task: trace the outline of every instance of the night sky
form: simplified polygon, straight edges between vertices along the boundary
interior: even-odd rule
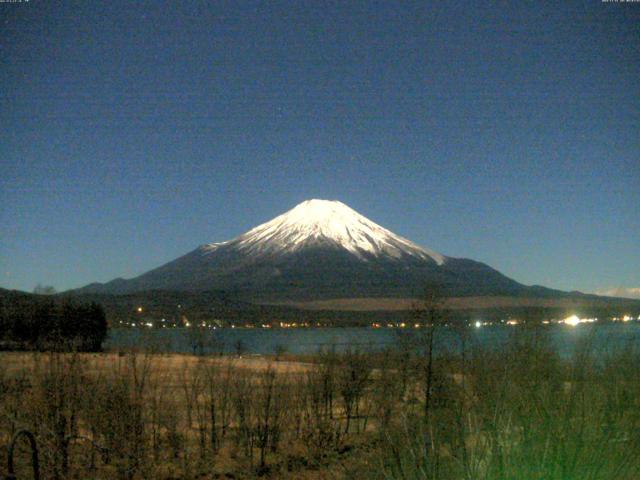
[[[95,282],[138,275],[208,242],[228,240],[310,198],[337,199],[392,231],[443,254],[480,260],[521,282],[568,290],[601,291],[614,287],[640,287],[640,3],[564,2],[420,2],[292,1],[288,2],[138,1],[29,1],[0,4],[0,287],[31,291],[38,282],[63,290]]]

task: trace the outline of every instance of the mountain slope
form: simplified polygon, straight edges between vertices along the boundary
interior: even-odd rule
[[[447,257],[420,246],[381,227],[340,202],[309,199],[291,210],[229,241],[204,245],[173,261],[130,280],[119,279],[103,284],[91,284],[78,291],[83,292],[118,294],[149,290],[177,290],[192,291],[221,290],[252,300],[306,300],[345,297],[402,297],[419,295],[427,285],[437,285],[447,296],[492,295],[521,296],[525,295],[544,296],[562,293],[542,288],[526,287],[484,264],[472,260]]]

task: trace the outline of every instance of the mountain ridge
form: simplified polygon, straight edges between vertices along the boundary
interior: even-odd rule
[[[426,286],[436,286],[444,296],[483,296],[487,295],[530,296],[568,295],[568,293],[536,286],[528,287],[504,275],[486,264],[469,259],[449,257],[423,247],[380,226],[339,201],[313,199],[300,203],[288,211],[228,241],[205,244],[176,259],[131,279],[118,278],[104,284],[94,283],[74,291],[78,293],[125,294],[148,290],[206,291],[221,290],[250,301],[304,301],[351,297],[415,297],[421,295]]]

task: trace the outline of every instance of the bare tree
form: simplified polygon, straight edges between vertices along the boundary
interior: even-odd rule
[[[34,294],[45,295],[53,295],[57,293],[56,289],[52,286],[48,285],[43,285],[39,283],[34,287],[33,292]]]
[[[423,418],[425,425],[428,423],[432,399],[434,379],[434,359],[436,336],[444,325],[446,320],[444,307],[445,299],[440,290],[437,286],[428,286],[419,302],[414,305],[414,317],[419,327],[418,333],[414,337],[418,351],[422,357],[421,367],[424,384],[423,388],[424,412]]]

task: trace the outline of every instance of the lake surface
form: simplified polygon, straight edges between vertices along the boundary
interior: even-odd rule
[[[111,329],[105,348],[113,350],[130,349],[182,353],[240,352],[250,354],[272,354],[282,351],[294,354],[312,354],[324,349],[343,351],[350,348],[371,351],[389,348],[412,336],[420,335],[420,330],[404,329],[356,327],[352,328],[234,329],[201,330],[184,328],[166,329]],[[579,345],[589,344],[594,352],[602,354],[640,345],[640,322],[619,323],[541,326],[535,329],[537,335],[545,335],[553,347],[563,356],[570,356]],[[470,327],[465,330],[467,346],[494,349],[502,349],[521,336],[534,334],[530,329],[520,326],[494,325],[495,326]],[[461,335],[450,327],[439,330],[437,348],[440,352],[459,348]]]

